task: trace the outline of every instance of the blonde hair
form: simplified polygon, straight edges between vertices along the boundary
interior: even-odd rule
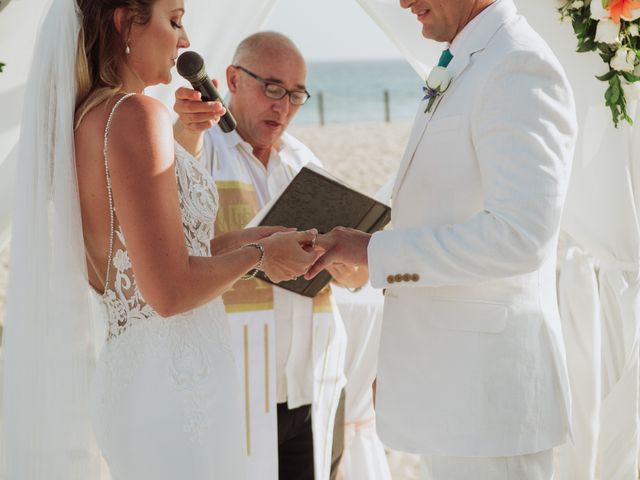
[[[129,34],[133,24],[143,25],[148,23],[151,17],[153,4],[157,0],[76,0],[82,17],[76,56],[76,98],[74,128],[78,128],[83,118],[91,109],[120,92],[122,88],[122,82],[118,66],[119,62],[124,58]],[[128,12],[121,32],[117,31],[114,22],[114,13],[117,8],[125,8]]]

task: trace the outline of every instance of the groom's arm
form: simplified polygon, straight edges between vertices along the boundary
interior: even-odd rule
[[[380,288],[391,286],[390,278],[400,274],[410,273],[413,278],[402,286],[440,286],[469,284],[522,274],[536,270],[553,250],[550,245],[556,238],[567,188],[577,129],[573,99],[569,85],[559,65],[532,52],[519,52],[504,61],[488,80],[482,96],[477,98],[472,108],[472,136],[485,194],[484,208],[466,222],[439,226],[427,226],[379,232],[370,237],[347,229],[339,229],[318,242],[328,252],[309,273],[309,278],[330,263],[343,261],[369,266],[371,285]]]
[[[510,56],[490,77],[481,97],[476,99],[472,110],[471,129],[485,197],[484,209],[464,223],[386,231],[375,234],[367,248],[372,285],[379,287],[389,286],[388,275],[409,272],[418,274],[420,280],[402,284],[438,286],[467,284],[523,274],[538,269],[553,249],[550,245],[556,238],[567,188],[577,129],[572,93],[565,76],[558,64],[531,52],[519,52]]]

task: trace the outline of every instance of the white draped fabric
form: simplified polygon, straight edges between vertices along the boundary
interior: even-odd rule
[[[376,377],[378,352],[382,325],[383,297],[382,292],[367,285],[355,294],[346,289],[334,287],[334,295],[344,322],[347,338],[347,351],[345,361],[345,373],[347,380],[345,391],[345,437],[344,450],[338,478],[342,480],[391,480],[391,475],[382,444],[376,432],[375,415],[372,390],[372,385]]]
[[[15,147],[17,143],[25,89],[25,84],[31,61],[37,33],[47,0],[13,0],[0,13],[0,51],[0,62],[7,64],[0,75],[0,108],[3,112],[0,116],[0,252],[8,243],[13,208],[15,167]]]
[[[640,232],[638,212],[638,161],[640,154],[637,129],[624,124],[617,130],[612,126],[610,112],[603,105],[604,84],[593,77],[606,71],[606,67],[596,53],[576,54],[572,25],[558,23],[555,8],[561,3],[556,0],[533,1],[519,0],[519,9],[551,45],[566,69],[576,94],[580,131],[570,189],[562,227],[568,236],[568,247],[560,265],[559,298],[567,348],[574,408],[572,421],[575,444],[564,446],[559,455],[559,479],[637,480],[638,471],[639,433],[638,412],[639,365],[638,332],[640,321]],[[630,114],[637,122],[636,105],[631,105]]]
[[[394,43],[421,78],[425,78],[431,67],[437,63],[441,52],[447,46],[434,42],[425,40],[421,33],[421,26],[410,12],[399,7],[399,0],[357,0],[360,5],[378,25],[381,29]]]

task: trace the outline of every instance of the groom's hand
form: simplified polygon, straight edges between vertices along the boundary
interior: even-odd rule
[[[334,264],[342,264],[357,267],[366,267],[368,263],[367,250],[371,235],[354,229],[342,227],[336,227],[330,232],[323,235],[319,235],[316,241],[316,246],[325,251],[324,255],[318,259],[314,265],[309,270],[305,276],[307,280],[314,278],[319,272]]]

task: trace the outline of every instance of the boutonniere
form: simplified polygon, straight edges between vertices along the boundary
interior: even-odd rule
[[[452,80],[451,76],[445,67],[435,66],[431,71],[426,80],[426,85],[422,87],[425,94],[423,101],[428,100],[425,112],[426,113],[430,112],[437,98],[445,93],[449,87]]]

